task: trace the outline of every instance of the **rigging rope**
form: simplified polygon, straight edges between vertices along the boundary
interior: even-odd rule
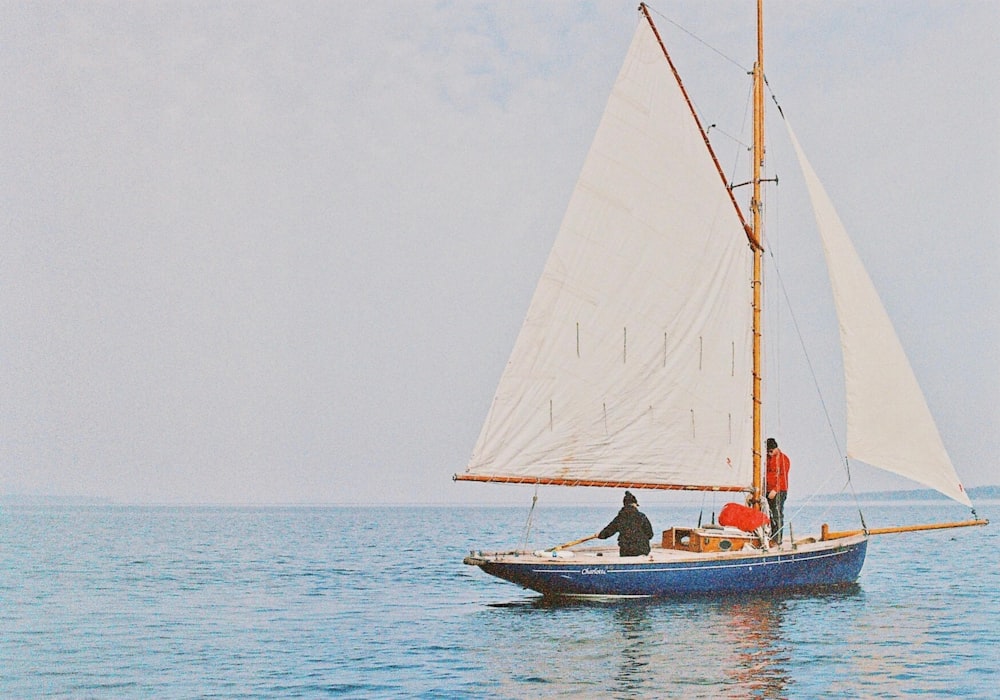
[[[844,455],[844,451],[842,450],[834,428],[828,407],[823,397],[823,393],[803,338],[792,304],[775,259],[772,252],[768,249],[768,254],[771,258],[774,271],[778,281],[778,285],[782,293],[797,337],[802,350],[827,423],[828,428],[836,448],[838,455]]]
[[[646,5],[648,10],[692,39],[737,68],[745,74],[752,74],[751,70],[742,65],[739,61],[726,54],[681,24],[653,8]],[[702,123],[709,124],[705,131],[706,137],[713,128],[740,146],[744,147],[747,152],[752,151],[752,146],[739,138],[719,127],[717,123],[711,123],[709,119],[705,118],[705,113],[697,105],[697,100],[693,95],[689,95],[696,111],[702,119]],[[752,111],[753,94],[752,81],[748,89],[741,128],[745,128],[749,117]],[[735,174],[739,167],[739,155],[733,161],[729,182],[731,187],[735,179]]]
[[[833,422],[808,351],[786,287],[781,276],[780,270],[772,251],[768,248],[768,254],[771,259],[773,269],[793,326],[801,348],[826,420],[829,431],[838,455],[843,459],[847,477],[844,489],[849,488],[854,499],[859,515],[863,529],[867,530],[860,503],[851,478],[849,459],[846,452],[842,449],[834,427]],[[796,512],[800,512],[812,499],[816,494],[814,493]],[[828,478],[820,488],[828,482]]]
[[[752,102],[753,92],[752,83],[748,88],[744,109],[743,122],[740,129],[745,129],[748,118],[752,111]],[[716,129],[744,147],[748,152],[752,152],[752,146],[743,142],[735,137],[731,136],[721,129]],[[739,166],[739,158],[738,154],[733,163],[733,168],[730,177],[730,189],[735,181],[735,175],[736,171]],[[752,160],[752,154],[750,159]]]
[[[674,26],[728,62],[736,66],[747,73],[751,71],[734,59],[713,46],[696,34],[682,25],[653,8],[647,5],[648,10],[660,17],[668,23]]]
[[[534,493],[532,499],[531,507],[527,516],[524,533],[520,549],[526,550],[529,537],[532,525],[533,514],[538,498],[538,486],[536,483]]]
[[[824,399],[801,332],[791,304],[787,290],[784,285],[777,263],[771,251],[769,251],[776,275],[798,338],[821,403],[826,419],[838,453],[842,457],[847,478],[845,485],[841,492],[849,488],[857,508],[862,528],[867,532],[867,527],[857,493],[854,488],[850,468],[849,458],[840,445],[833,427],[831,418]],[[786,120],[783,110],[765,75],[764,80],[765,86],[782,120]],[[807,502],[812,500],[812,496]]]

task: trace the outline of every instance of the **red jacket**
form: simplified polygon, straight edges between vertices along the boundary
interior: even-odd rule
[[[788,476],[790,468],[790,459],[780,449],[775,448],[773,452],[767,456],[766,469],[766,485],[768,494],[771,490],[783,492],[788,492]]]

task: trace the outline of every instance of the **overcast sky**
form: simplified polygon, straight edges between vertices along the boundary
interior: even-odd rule
[[[367,2],[7,2],[0,4],[0,197],[3,253],[0,257],[0,494],[106,498],[122,502],[209,503],[524,502],[523,488],[452,483],[452,473],[463,471],[637,20],[636,2]],[[770,84],[833,199],[895,321],[957,469],[968,487],[996,482],[1000,437],[1000,209],[996,192],[1000,176],[1000,2],[769,2],[766,68]],[[753,2],[667,0],[653,3],[663,35],[734,180],[745,175],[747,75],[754,56]],[[836,330],[818,242],[777,125],[769,168],[782,182],[768,193],[769,238],[800,327],[818,335],[806,344],[835,428],[843,432]],[[769,349],[769,426],[793,457],[793,489],[838,491],[843,485],[825,416],[805,404],[817,396],[786,311],[768,315],[776,339]],[[618,494],[575,488],[577,500],[617,501]],[[854,474],[864,489],[887,483],[858,466]]]

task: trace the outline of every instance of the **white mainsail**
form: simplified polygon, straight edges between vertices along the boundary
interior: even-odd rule
[[[848,456],[924,484],[959,502],[971,507],[971,503],[961,484],[943,444],[924,397],[891,322],[866,271],[861,262],[833,205],[804,154],[790,126],[786,122],[810,195],[826,258],[839,322],[844,365],[847,400],[847,432]]]
[[[541,483],[588,483],[750,488],[752,480],[752,253],[744,226],[680,86],[649,23],[640,21],[498,389],[463,479],[519,481]]]

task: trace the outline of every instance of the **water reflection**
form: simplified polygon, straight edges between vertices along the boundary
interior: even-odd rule
[[[647,604],[618,605],[615,609],[613,618],[620,635],[620,640],[618,645],[619,657],[613,687],[620,693],[626,695],[641,690],[653,674],[650,667],[657,647],[650,642],[655,639],[654,627],[649,618]]]
[[[796,639],[796,617],[806,614],[817,605],[827,607],[839,599],[858,597],[861,589],[856,583],[834,591],[747,595],[726,598],[715,603],[711,623],[713,628],[721,632],[721,641],[725,651],[719,661],[724,661],[723,672],[726,697],[781,698],[795,694],[793,647]]]
[[[790,680],[789,665],[791,654],[787,639],[783,634],[787,606],[786,599],[759,598],[737,599],[719,606],[720,624],[727,645],[731,651],[731,661],[725,669],[725,675],[735,687],[738,697],[785,697]]]
[[[861,588],[854,586],[836,592],[689,598],[665,600],[558,600],[531,598],[496,606],[505,608],[501,616],[518,629],[519,657],[515,663],[508,639],[500,655],[511,671],[522,678],[545,678],[553,684],[540,694],[549,697],[597,692],[603,697],[685,697],[777,698],[793,696],[803,687],[802,660],[792,653],[802,641],[802,625],[808,619],[857,598]],[[494,620],[502,628],[503,619]]]

